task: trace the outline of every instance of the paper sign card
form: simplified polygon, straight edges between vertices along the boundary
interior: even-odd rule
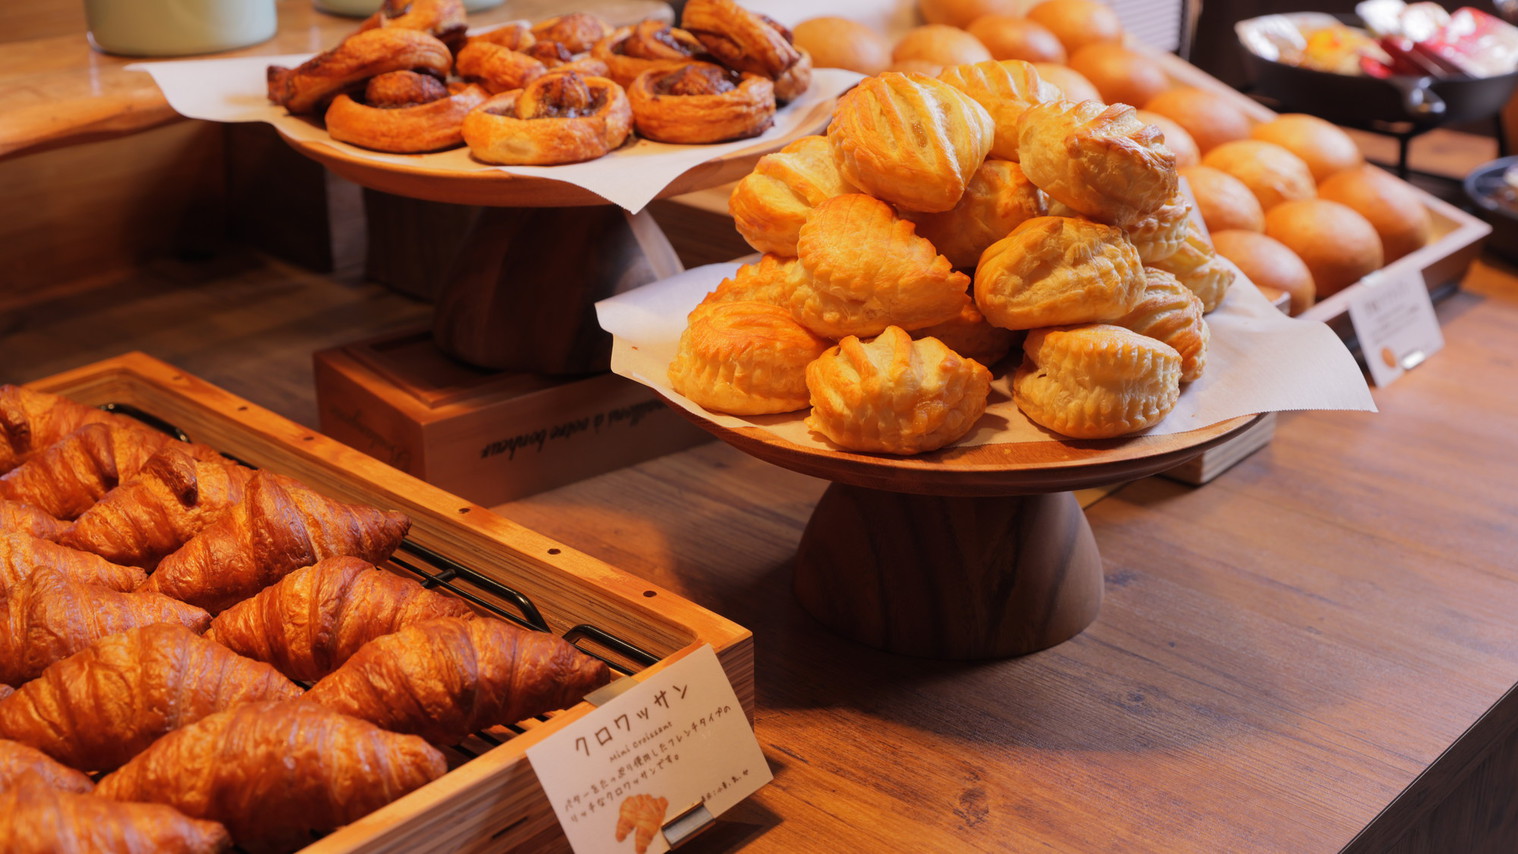
[[[716,817],[773,779],[772,774],[742,708],[712,648],[707,645],[621,693],[526,752],[575,852],[654,854],[670,850],[672,835],[677,842],[682,834],[671,825],[695,809]]]
[[[1386,386],[1442,348],[1443,339],[1422,272],[1415,270],[1406,270],[1390,275],[1375,273],[1363,279],[1363,292],[1348,304],[1348,314],[1373,382],[1378,386]]]

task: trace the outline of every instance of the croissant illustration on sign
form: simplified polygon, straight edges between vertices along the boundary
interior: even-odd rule
[[[666,798],[643,794],[635,794],[623,800],[619,808],[619,815],[615,832],[616,842],[624,842],[629,834],[633,834],[635,854],[645,854],[656,833],[662,828],[669,802]]]

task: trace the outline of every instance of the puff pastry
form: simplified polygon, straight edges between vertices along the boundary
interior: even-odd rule
[[[536,37],[532,34],[532,26],[528,21],[509,21],[502,25],[469,37],[468,42],[490,42],[514,50],[520,51],[531,45],[536,41]]]
[[[940,79],[968,95],[987,110],[994,122],[995,134],[990,156],[1013,161],[1018,160],[1017,121],[1027,109],[1038,104],[1062,99],[1062,92],[1056,85],[1042,79],[1034,66],[1022,60],[992,60],[948,67],[938,75]]]
[[[1172,275],[1156,268],[1145,268],[1146,285],[1143,296],[1134,309],[1114,323],[1170,345],[1181,357],[1181,382],[1191,382],[1200,377],[1205,367],[1210,331],[1205,318],[1201,299]]]
[[[918,234],[928,239],[957,269],[970,270],[976,267],[984,250],[1006,236],[1025,220],[1048,214],[1048,199],[1025,175],[1019,164],[1006,160],[988,159],[976,170],[959,202],[950,210],[939,213],[902,212],[916,224]]]
[[[822,135],[811,135],[795,140],[780,150],[761,157],[751,172],[737,183],[729,197],[729,209],[737,230],[750,246],[761,252],[796,256],[800,229],[816,205],[829,198],[855,191],[844,180],[838,169],[830,143]]]
[[[907,209],[926,212],[944,212],[958,203],[971,177],[984,161],[994,140],[995,125],[986,109],[953,86],[923,74],[886,72],[863,81],[840,98],[827,132],[844,179],[864,192]]]
[[[554,164],[580,162],[597,158],[621,146],[632,132],[632,113],[625,91],[609,78],[583,77],[572,71],[539,76],[524,88],[496,95],[471,111],[464,119],[463,136],[473,155],[484,162],[500,164]]]
[[[1221,304],[1235,278],[1234,269],[1219,257],[1204,232],[1188,216],[1186,237],[1179,250],[1164,258],[1153,261],[1150,265],[1173,275],[1200,298],[1205,312],[1210,312]]]
[[[791,102],[806,92],[810,87],[812,79],[814,62],[811,55],[808,51],[798,48],[799,58],[791,67],[774,79],[774,91],[777,102],[782,105]]]
[[[428,33],[455,49],[462,44],[467,30],[466,11],[463,0],[384,0],[379,10],[364,21],[360,26],[360,31],[379,28],[406,29]]]
[[[635,128],[644,137],[661,142],[690,144],[709,143],[757,136],[773,124],[776,106],[772,80],[755,74],[740,74],[710,63],[692,62],[675,69],[653,69],[638,75],[626,89]]]
[[[1012,386],[1014,401],[1030,420],[1057,433],[1080,439],[1112,438],[1143,430],[1159,422],[1174,408],[1179,396],[1181,358],[1172,346],[1116,325],[1093,324],[1032,330],[1024,341],[1024,361],[1014,374]]]
[[[835,340],[848,335],[873,336],[894,325],[910,330],[947,320],[959,314],[968,298],[969,277],[958,271],[925,239],[915,234],[914,225],[896,216],[890,206],[870,196],[852,192],[821,202],[801,230],[798,245],[799,260],[806,274],[792,295],[791,314],[815,333]]]
[[[465,115],[488,98],[488,93],[478,85],[459,83],[446,85],[427,75],[397,70],[370,79],[361,101],[344,93],[336,97],[326,112],[324,121],[329,134],[335,139],[374,150],[398,153],[415,153],[440,150],[463,145],[462,123]],[[399,93],[394,90],[399,86],[405,88]]]
[[[705,56],[705,48],[695,36],[687,31],[673,27],[659,20],[650,18],[642,21],[635,26],[619,28],[596,43],[590,53],[608,66],[608,76],[625,86],[646,70],[675,68]]]
[[[547,71],[547,66],[540,60],[524,52],[525,46],[521,49],[513,48],[485,38],[475,38],[469,40],[458,52],[455,64],[456,73],[464,80],[476,83],[492,94],[499,94],[521,88]]]
[[[913,340],[906,331],[892,325],[868,343],[850,335],[809,365],[806,372],[813,410],[806,420],[807,426],[848,450],[906,455],[935,450],[956,441],[970,432],[985,410],[991,379],[990,371],[977,361],[960,356],[934,337]]]
[[[772,19],[744,8],[732,0],[688,0],[681,13],[681,27],[697,37],[710,54],[726,67],[775,79],[793,66],[800,58],[800,51],[793,45],[791,33]]]
[[[533,24],[530,31],[537,41],[555,42],[564,45],[571,53],[578,54],[590,51],[597,42],[613,33],[613,27],[602,18],[588,12],[573,12],[549,18]]]
[[[967,302],[960,314],[944,322],[912,331],[911,335],[915,339],[934,337],[960,355],[973,359],[988,367],[993,365],[1007,355],[1020,340],[1021,333],[992,325],[984,317],[972,302]]]
[[[1123,104],[1105,105],[1098,101],[1050,101],[1029,107],[1018,120],[1017,133],[1019,159],[1028,177],[1051,197],[1094,219],[1121,226],[1128,226],[1161,207],[1176,194],[1178,183],[1174,154],[1164,145],[1161,130],[1138,119],[1133,108]]]
[[[975,272],[974,293],[977,306],[992,324],[1010,329],[1020,329],[1115,320],[1133,309],[1142,295],[1145,281],[1139,254],[1119,228],[1076,218],[1047,216],[1027,220],[1006,237],[986,249]]]
[[[721,301],[698,306],[689,317],[668,370],[671,388],[709,410],[737,415],[755,415],[795,411],[808,406],[806,366],[830,347],[831,342],[807,330],[783,307],[758,301]]]
[[[1184,193],[1178,191],[1157,209],[1127,226],[1125,230],[1144,263],[1150,263],[1174,254],[1183,246],[1189,229],[1192,205]]]
[[[723,279],[702,301],[702,305],[717,302],[746,301],[765,302],[788,309],[792,295],[806,274],[798,259],[767,253],[755,262],[746,263],[740,266],[732,277]]]
[[[339,94],[385,72],[401,70],[421,71],[445,79],[453,67],[453,54],[446,44],[425,32],[400,28],[366,30],[353,34],[331,49],[294,68],[269,66],[266,73],[267,93],[270,101],[294,114],[319,113]]]

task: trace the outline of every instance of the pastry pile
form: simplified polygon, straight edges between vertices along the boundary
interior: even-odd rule
[[[678,28],[653,18],[618,29],[591,13],[573,12],[534,23],[516,22],[469,37],[462,0],[386,0],[380,10],[335,47],[294,68],[268,68],[268,99],[295,114],[319,117],[334,139],[386,153],[423,153],[466,145],[477,160],[502,165],[550,165],[596,160],[636,136],[667,143],[702,144],[754,137],[771,127],[777,108],[803,94],[811,84],[810,54],[794,45],[788,29],[729,0],[692,0],[684,6]]]
[[[234,844],[261,850],[301,847],[315,834],[347,824],[446,773],[449,763],[438,747],[456,744],[472,733],[569,707],[611,678],[607,666],[558,637],[478,614],[466,602],[377,567],[398,547],[411,522],[401,513],[331,499],[286,476],[246,468],[201,445],[177,441],[135,420],[20,387],[0,385],[0,835],[6,851],[221,851]]]
[[[1219,306],[1233,277],[1196,222],[1162,132],[1123,104],[1068,100],[1027,61],[990,61],[948,67],[936,75],[888,71],[866,79],[840,99],[830,128],[762,158],[732,192],[729,207],[740,235],[763,255],[725,280],[690,314],[668,374],[673,389],[714,412],[749,415],[809,410],[807,426],[843,449],[907,455],[941,448],[968,435],[984,412],[994,369],[1010,371],[1014,400],[1030,420],[1062,436],[1096,439],[1126,435],[1152,426],[1172,411],[1182,387],[1204,371],[1209,330],[1204,315]],[[1021,359],[1003,367],[1002,358],[1020,344]]]

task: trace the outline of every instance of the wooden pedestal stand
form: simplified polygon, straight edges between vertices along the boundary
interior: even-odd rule
[[[1102,562],[1084,514],[1071,490],[1122,482],[1165,471],[1251,427],[1261,416],[1244,416],[1187,433],[1116,440],[999,444],[954,448],[906,459],[805,448],[758,427],[729,429],[675,407],[701,426],[744,452],[795,471],[833,481],[812,514],[798,550],[793,587],[802,606],[836,633],[891,652],[941,659],[991,659],[1021,655],[1052,647],[1080,633],[1097,615],[1103,591]]]

